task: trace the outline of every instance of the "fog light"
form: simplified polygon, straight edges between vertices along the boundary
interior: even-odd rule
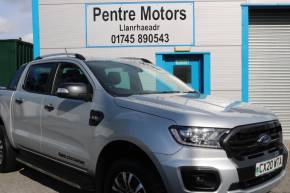
[[[209,168],[189,167],[182,167],[181,169],[181,173],[184,185],[187,190],[192,191],[213,191],[217,190],[220,185],[220,178],[218,172],[214,169]]]

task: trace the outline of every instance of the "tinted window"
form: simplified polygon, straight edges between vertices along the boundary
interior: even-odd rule
[[[51,82],[56,64],[37,64],[39,65],[34,65],[30,67],[27,77],[25,82],[24,89],[30,92],[47,94],[50,93],[51,86]]]
[[[61,84],[68,83],[84,83],[91,89],[90,83],[89,82],[82,70],[77,66],[74,64],[66,63],[62,63],[60,69],[59,67],[57,78],[54,87],[54,93],[56,92],[57,88],[59,88]]]
[[[12,90],[16,90],[17,86],[22,74],[25,69],[27,65],[28,64],[25,64],[21,66],[15,73],[13,77],[8,86],[8,89]]]

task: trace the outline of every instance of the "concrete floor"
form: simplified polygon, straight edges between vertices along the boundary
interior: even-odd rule
[[[4,174],[0,174],[0,193],[58,193],[87,193],[89,192],[80,191],[60,182],[57,181],[40,173],[28,168],[25,168],[13,173]],[[272,190],[272,193],[290,193],[290,164],[288,164],[288,172],[287,176],[284,180],[279,186]],[[290,141],[288,146],[290,148]]]

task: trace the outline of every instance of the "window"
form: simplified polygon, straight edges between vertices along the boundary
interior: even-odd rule
[[[18,84],[23,72],[25,69],[27,65],[28,64],[25,64],[21,66],[15,73],[13,77],[8,86],[8,89],[11,90],[16,90]]]
[[[138,73],[142,86],[143,90],[148,91],[155,91],[156,89],[156,82],[157,80],[152,79],[152,75],[149,73],[145,71],[141,73]]]
[[[157,92],[161,93],[162,92],[171,92],[171,91],[175,92],[179,90],[179,89],[175,84],[171,84],[171,80],[169,75],[165,73],[160,73],[145,71],[143,71],[138,73],[142,86],[143,92],[148,93]]]
[[[88,66],[104,88],[105,90],[114,96],[122,96],[124,97],[132,95],[155,94],[173,93],[186,92],[192,91],[192,89],[185,84],[183,82],[160,68],[159,67],[147,64],[128,64],[120,62],[110,61],[90,61],[86,63]]]
[[[59,67],[57,78],[54,87],[54,93],[56,93],[57,88],[59,88],[62,84],[67,83],[83,83],[87,85],[90,90],[92,90],[92,88],[88,80],[83,72],[79,67],[74,64],[66,63],[62,63],[60,69]]]
[[[116,88],[125,89],[129,89],[131,88],[129,75],[128,72],[125,72],[124,69],[120,68],[108,68],[110,69],[106,69],[105,71],[108,78],[109,79],[115,79],[115,84],[111,85],[114,86]],[[114,81],[109,81],[112,82]]]
[[[29,70],[28,75],[27,75],[24,87],[25,90],[30,92],[47,94],[50,93],[52,79],[56,65],[56,64],[51,63],[49,64],[42,64],[32,65]]]

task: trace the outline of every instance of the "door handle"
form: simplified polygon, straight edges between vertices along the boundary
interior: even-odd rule
[[[54,108],[52,104],[47,104],[49,105],[45,105],[44,108],[48,111],[50,112],[54,110]]]
[[[16,98],[15,101],[17,104],[22,104],[23,103],[23,99],[19,98]]]

